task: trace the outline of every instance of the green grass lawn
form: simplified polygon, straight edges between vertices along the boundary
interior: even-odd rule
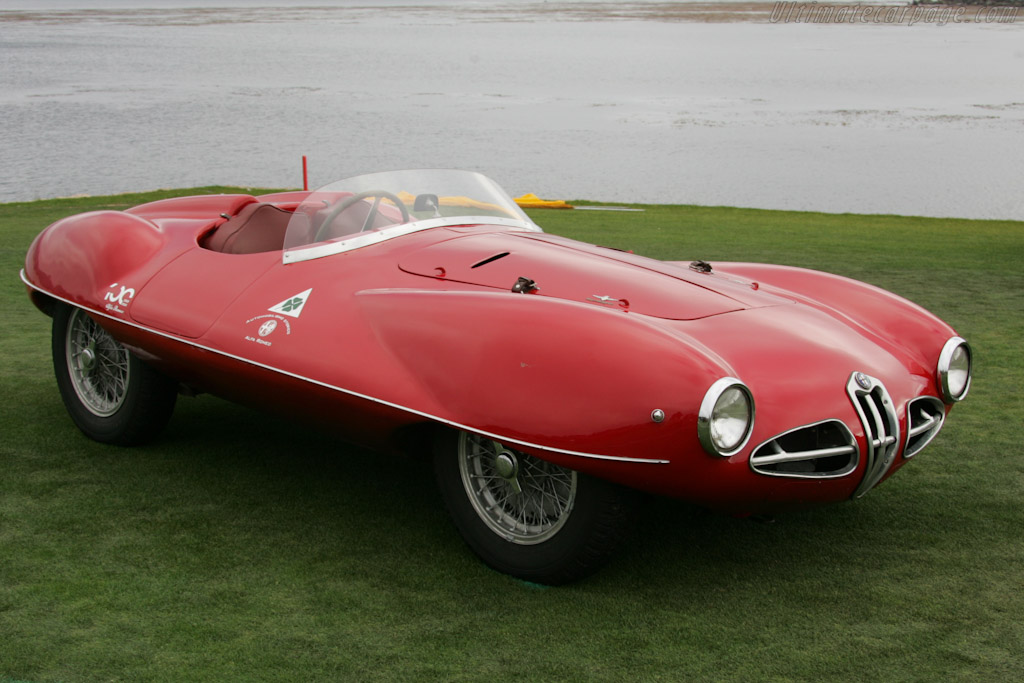
[[[48,319],[31,307],[17,273],[34,234],[58,217],[99,208],[121,208],[171,193],[0,204],[0,681],[449,680],[1018,681],[1024,672],[1024,473],[1020,435],[1024,414],[1024,223],[786,212],[683,206],[647,206],[639,213],[540,210],[531,213],[547,231],[668,260],[750,260],[818,268],[866,280],[910,298],[947,320],[975,346],[976,374],[969,398],[955,410],[940,437],[910,465],[861,501],[785,515],[772,524],[713,515],[678,502],[656,498],[644,509],[637,534],[609,566],[590,579],[562,588],[540,588],[491,571],[469,553],[446,518],[425,461],[382,458],[288,423],[205,396],[182,401],[162,439],[136,450],[102,446],[82,437],[65,414],[52,376]]]

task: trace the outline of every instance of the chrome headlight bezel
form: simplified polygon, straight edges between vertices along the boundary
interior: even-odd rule
[[[937,381],[943,400],[950,404],[961,401],[968,393],[972,377],[973,363],[972,350],[967,341],[960,337],[956,336],[947,340],[940,353],[936,370]],[[961,379],[960,373],[965,373],[965,377]],[[966,367],[962,364],[966,358]]]
[[[753,430],[755,414],[755,405],[751,390],[740,380],[733,377],[724,377],[713,383],[704,396],[698,414],[697,430],[700,443],[708,453],[721,457],[729,457],[741,451],[749,440]],[[721,414],[725,409],[734,404],[737,396],[741,396],[745,405],[745,422],[742,434],[739,438],[733,438],[723,442],[719,421],[727,418]]]

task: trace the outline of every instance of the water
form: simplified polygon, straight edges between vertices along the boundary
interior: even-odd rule
[[[766,5],[748,21],[679,21],[664,3],[417,2],[415,7],[363,1],[320,7],[223,0],[220,9],[188,9],[183,1],[88,3],[94,10],[76,10],[74,0],[52,0],[29,10],[0,1],[0,201],[218,184],[269,187],[301,186],[301,155],[309,155],[311,186],[349,175],[407,167],[463,167],[492,176],[514,195],[531,190],[545,197],[853,212],[1024,219],[1024,10],[1015,22],[947,25],[816,25],[768,22]]]

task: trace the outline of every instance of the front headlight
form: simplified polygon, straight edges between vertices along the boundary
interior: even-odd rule
[[[699,410],[697,427],[699,440],[705,450],[714,455],[725,457],[735,454],[745,445],[751,434],[754,420],[754,403],[750,391],[739,379],[727,377],[715,382],[706,393]]]
[[[959,337],[953,337],[946,342],[940,354],[937,367],[937,379],[944,400],[948,403],[960,401],[966,396],[971,382],[972,362],[970,345],[963,339]]]

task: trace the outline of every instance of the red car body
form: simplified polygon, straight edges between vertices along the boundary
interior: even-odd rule
[[[952,405],[966,394],[970,379],[970,349],[951,327],[916,305],[876,287],[821,272],[765,264],[664,262],[545,234],[490,185],[481,197],[445,196],[447,173],[420,175],[441,178],[438,192],[419,193],[410,216],[411,195],[402,195],[412,176],[388,173],[312,193],[201,196],[158,201],[121,212],[101,211],[63,219],[43,231],[29,250],[23,277],[34,303],[48,313],[58,304],[83,311],[121,346],[177,385],[315,420],[349,440],[379,449],[422,448],[437,429],[465,434],[508,454],[507,461],[488,460],[515,489],[523,454],[599,480],[736,513],[767,512],[858,497],[901,467],[936,435]],[[259,213],[269,244],[248,243],[238,215]],[[361,229],[335,236],[333,223],[358,210]],[[508,567],[483,555],[493,565],[514,574],[556,582],[561,578]],[[708,431],[737,429],[731,443],[718,446]],[[719,415],[706,404],[734,387]],[[542,545],[528,535],[511,539],[515,546]]]

